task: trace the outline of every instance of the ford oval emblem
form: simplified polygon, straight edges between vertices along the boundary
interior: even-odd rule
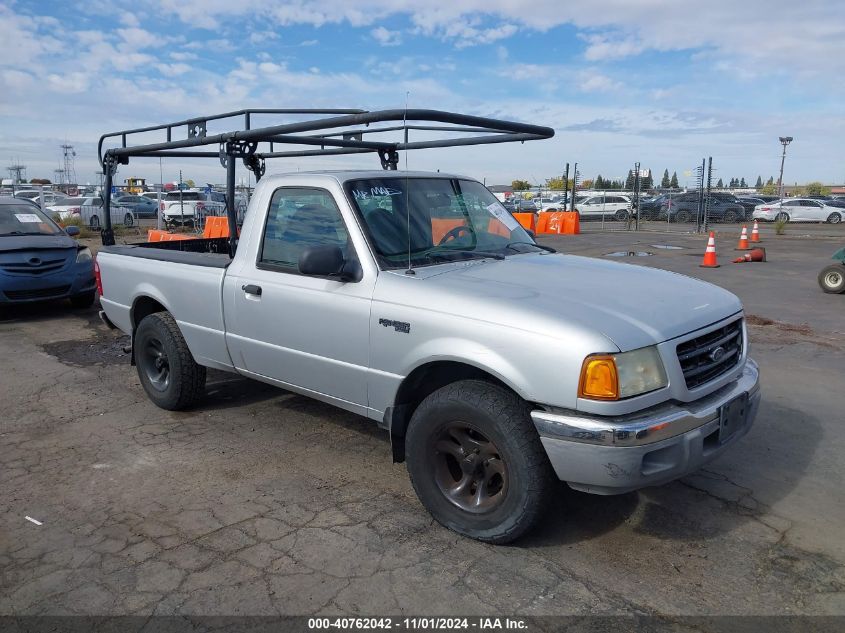
[[[709,357],[712,362],[719,362],[724,356],[726,352],[725,348],[721,346],[718,346],[709,353]]]
[[[40,258],[37,257],[33,257],[28,260],[29,265],[36,266],[41,265],[42,261]]]

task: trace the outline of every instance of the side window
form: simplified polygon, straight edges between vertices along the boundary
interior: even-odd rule
[[[282,188],[275,192],[271,201],[265,226],[259,263],[279,268],[287,272],[298,273],[298,261],[301,253],[310,246],[329,245],[338,246],[346,255],[348,250],[348,235],[339,210],[332,196],[327,191],[302,188]]]

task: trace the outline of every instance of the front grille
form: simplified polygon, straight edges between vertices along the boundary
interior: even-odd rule
[[[66,262],[66,257],[41,260],[34,264],[27,261],[17,262],[11,262],[0,264],[1,271],[11,274],[38,275],[53,272],[62,268]]]
[[[737,365],[741,358],[743,341],[742,332],[742,318],[727,325],[703,335],[677,345],[677,354],[688,389],[692,389],[708,382],[729,371]]]
[[[14,301],[41,299],[46,299],[63,296],[69,291],[70,285],[30,290],[7,290],[3,292],[9,300]]]

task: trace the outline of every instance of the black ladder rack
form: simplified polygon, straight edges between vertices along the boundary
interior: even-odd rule
[[[407,150],[547,139],[554,136],[554,130],[548,127],[429,109],[398,109],[375,111],[348,109],[248,109],[105,134],[99,138],[98,154],[105,178],[103,245],[115,244],[110,213],[112,180],[119,164],[128,164],[130,157],[218,158],[227,171],[227,212],[230,238],[230,254],[234,255],[237,239],[236,213],[234,203],[236,159],[241,159],[258,181],[265,174],[265,159],[272,158],[377,153],[383,169],[397,170],[399,150]],[[320,116],[307,120],[253,128],[255,115]],[[408,133],[412,131],[438,132],[441,138],[410,142]],[[208,123],[222,121],[239,129],[208,135]],[[139,144],[132,143],[141,133],[148,136],[157,133],[166,137],[163,142]],[[403,133],[400,141],[374,140],[373,135],[399,131]],[[280,149],[276,146],[305,146],[318,149]],[[120,144],[104,150],[104,145],[115,140]],[[398,122],[402,125],[377,125]],[[208,151],[207,146],[215,146],[215,151]]]

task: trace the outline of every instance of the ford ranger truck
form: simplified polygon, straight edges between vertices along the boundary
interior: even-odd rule
[[[748,357],[748,337],[741,303],[736,296],[714,285],[666,271],[559,253],[537,244],[480,182],[460,176],[413,172],[351,171],[264,176],[255,189],[233,258],[226,252],[190,252],[190,242],[149,244],[105,246],[96,258],[105,320],[132,336],[132,358],[145,391],[155,404],[167,410],[186,409],[202,399],[207,367],[231,372],[321,400],[369,418],[389,431],[394,460],[405,461],[413,487],[426,509],[446,528],[492,544],[512,541],[536,524],[553,499],[557,479],[580,491],[608,495],[663,484],[697,470],[736,443],[750,429],[760,402],[757,365]]]

